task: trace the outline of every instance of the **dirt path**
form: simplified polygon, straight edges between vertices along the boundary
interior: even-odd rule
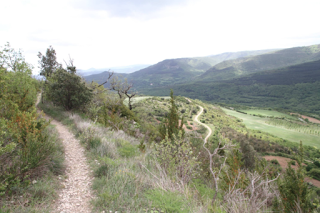
[[[91,183],[92,177],[90,173],[90,169],[86,161],[85,152],[84,148],[80,145],[78,140],[74,136],[66,127],[56,120],[52,120],[51,124],[55,125],[61,139],[62,139],[65,150],[66,178],[61,184],[65,187],[59,192],[59,197],[56,208],[58,212],[68,213],[79,212],[84,213],[91,212],[90,204],[89,203],[92,198]],[[45,116],[47,120],[50,117]],[[38,103],[40,99],[38,99]]]
[[[194,120],[201,125],[208,129],[209,132],[207,136],[205,137],[204,141],[206,144],[208,139],[212,133],[212,131],[210,127],[203,123],[198,120],[198,117],[202,114],[204,109],[199,105],[198,105],[200,109],[200,111],[196,116]],[[191,100],[187,98],[185,99],[188,100],[191,104]]]
[[[209,131],[208,135],[205,137],[204,142],[206,143],[208,139],[212,133],[212,131],[210,127],[203,123],[198,120],[198,118],[203,112],[203,106],[202,108],[199,104],[198,106],[200,107],[200,112],[196,115],[195,120],[197,122],[201,125],[208,129]]]

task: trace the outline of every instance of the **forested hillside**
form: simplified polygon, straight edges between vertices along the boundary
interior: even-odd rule
[[[316,116],[320,115],[319,107],[320,101],[320,60],[316,61],[310,62],[280,69],[267,71],[253,74],[244,77],[218,82],[207,82],[209,81],[180,85],[169,87],[174,89],[177,94],[208,101],[215,103],[223,103],[235,105],[240,105],[266,107],[287,109],[294,111],[305,112],[313,114]],[[169,88],[158,88],[160,89],[148,90],[144,90],[143,93],[151,95],[165,95],[169,90]]]
[[[197,78],[198,81],[205,81],[203,82],[225,80],[243,76],[249,74],[269,70],[281,68],[302,63],[318,60],[320,59],[320,45],[313,45],[311,46],[290,48],[255,56],[237,59],[224,61],[216,65]]]

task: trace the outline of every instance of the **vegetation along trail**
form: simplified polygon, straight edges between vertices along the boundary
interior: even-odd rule
[[[51,124],[55,125],[61,139],[62,139],[65,150],[66,178],[62,183],[63,187],[59,194],[59,197],[57,203],[57,211],[66,213],[69,212],[91,212],[90,204],[89,203],[92,198],[91,186],[91,182],[92,178],[90,174],[89,166],[86,161],[86,158],[84,152],[85,151],[73,134],[68,130],[66,126],[55,120],[51,120]],[[37,102],[38,105],[40,99],[40,95]],[[45,119],[49,119],[47,115]]]

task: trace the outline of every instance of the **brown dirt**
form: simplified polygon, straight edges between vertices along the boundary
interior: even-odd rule
[[[192,130],[197,130],[198,128],[194,125],[189,124],[192,122],[188,121],[187,120],[188,125],[192,127]]]
[[[264,158],[268,161],[272,161],[270,160],[274,159],[278,160],[279,164],[280,164],[281,168],[286,169],[288,166],[288,162],[292,160],[292,159],[287,158],[278,156],[265,156],[262,158]],[[292,165],[292,168],[297,169],[298,167],[296,162],[296,165]]]
[[[194,125],[191,125],[189,120],[188,122],[187,120],[188,125],[193,128],[192,129],[192,130],[187,128],[185,124],[183,124],[182,128],[186,131],[191,131],[199,129]],[[181,120],[179,120],[179,127],[181,124]]]
[[[279,160],[278,161],[281,167],[282,168],[284,169],[288,167],[288,162],[292,160],[292,159],[287,158],[278,156],[266,156],[262,157],[264,158],[268,161],[269,161],[273,159]],[[309,177],[306,177],[305,180],[306,182],[310,182],[311,183],[315,186],[320,188],[320,181],[313,179]],[[296,165],[292,165],[292,168],[297,169],[298,169],[298,166]]]
[[[51,124],[55,125],[60,137],[62,140],[65,150],[65,158],[66,170],[65,174],[66,178],[62,181],[63,189],[59,193],[59,197],[57,202],[56,200],[56,211],[65,213],[78,212],[84,213],[91,212],[90,201],[93,197],[92,195],[91,188],[92,178],[91,171],[86,160],[84,148],[80,144],[73,134],[63,125],[59,122],[55,120],[50,119],[48,116],[44,116],[47,120],[51,120]],[[40,99],[38,97],[38,103]]]
[[[154,117],[155,120],[158,124],[161,123],[160,121],[155,118]]]
[[[307,118],[310,122],[315,123],[316,123],[320,124],[320,120],[318,120],[314,118],[308,116],[302,115],[295,113],[290,113],[291,115],[294,114],[298,115],[304,119]]]

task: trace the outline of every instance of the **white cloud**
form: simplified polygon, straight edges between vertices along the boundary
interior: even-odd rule
[[[224,1],[203,0],[185,1],[158,1],[153,5],[145,4],[146,0],[128,1],[109,1],[91,1],[87,1],[75,6],[76,1],[71,0],[67,1],[58,0],[54,1],[29,0],[29,1],[12,0],[3,2],[0,18],[3,22],[0,26],[1,35],[0,40],[0,46],[8,41],[16,48],[22,48],[25,53],[27,60],[37,66],[37,51],[44,53],[50,44],[55,48],[60,62],[68,58],[69,53],[75,60],[75,64],[78,68],[85,69],[93,67],[98,68],[136,64],[150,64],[169,58],[200,56],[216,54],[228,51],[234,51],[292,47],[320,43],[320,31],[318,27],[318,9],[320,5],[320,1],[273,1],[230,0]],[[88,6],[87,10],[84,5]]]

